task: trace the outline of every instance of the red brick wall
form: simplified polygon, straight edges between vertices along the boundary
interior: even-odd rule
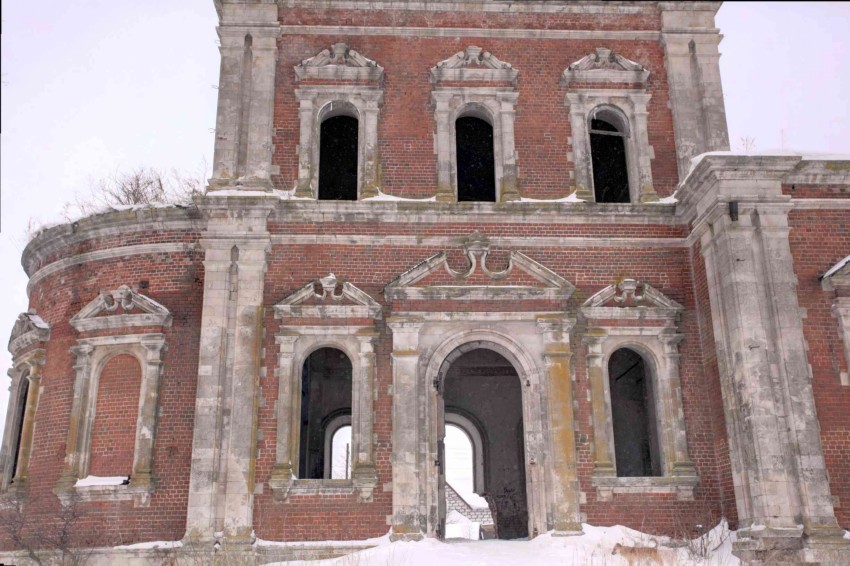
[[[850,388],[840,384],[840,372],[848,369],[839,332],[838,320],[829,313],[835,297],[835,292],[824,291],[819,279],[827,270],[850,253],[850,221],[846,210],[830,211],[813,210],[807,211],[800,210],[790,213],[790,241],[798,283],[798,300],[805,313],[803,320],[804,330],[813,377],[813,388],[823,447],[832,495],[836,497],[836,517],[843,528],[850,529],[850,405]]]
[[[141,367],[137,359],[129,355],[119,355],[109,360],[100,373],[90,452],[90,475],[101,476],[130,476],[132,471],[141,381]]]
[[[428,37],[284,35],[280,38],[276,83],[273,163],[280,166],[280,175],[273,180],[279,189],[291,190],[297,178],[297,151],[300,124],[294,91],[298,86],[293,67],[336,42],[343,42],[384,67],[383,100],[378,132],[382,191],[398,196],[418,198],[435,195],[436,159],[434,148],[435,122],[431,96],[430,67],[475,44],[518,70],[515,134],[520,191],[523,196],[544,199],[565,197],[576,183],[569,178],[574,166],[566,157],[571,150],[569,112],[564,102],[567,89],[559,84],[562,73],[568,65],[593,52],[598,47],[607,47],[645,66],[651,73],[645,91],[653,96],[648,106],[649,141],[655,152],[652,169],[654,187],[661,197],[670,195],[679,181],[663,49],[658,41],[515,39],[470,36]],[[393,15],[336,10],[281,9],[281,23],[295,25],[318,23],[340,25],[403,25],[436,28],[442,27],[560,29],[659,29],[658,14],[644,15],[513,14],[507,15],[401,11]]]

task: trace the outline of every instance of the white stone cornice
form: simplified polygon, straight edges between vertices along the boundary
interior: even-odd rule
[[[172,318],[167,308],[147,296],[138,293],[124,285],[113,291],[104,291],[80,310],[69,322],[79,332],[130,327],[155,326],[170,326]],[[101,316],[105,313],[118,312],[120,308],[120,314]]]

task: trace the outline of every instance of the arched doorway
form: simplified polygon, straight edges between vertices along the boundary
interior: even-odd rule
[[[438,408],[438,449],[441,466],[439,485],[441,534],[445,532],[445,456],[444,443],[446,427],[446,414],[462,414],[480,426],[483,445],[482,481],[476,488],[476,492],[487,500],[495,527],[495,536],[504,540],[529,537],[529,509],[525,454],[525,430],[523,416],[523,396],[522,383],[516,370],[509,360],[494,350],[468,343],[448,356],[441,371],[442,382],[439,389]]]

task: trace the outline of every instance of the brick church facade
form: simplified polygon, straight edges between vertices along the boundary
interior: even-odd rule
[[[752,156],[730,154],[718,62],[717,2],[602,2],[218,0],[221,70],[212,179],[194,205],[114,211],[43,231],[24,250],[31,310],[17,318],[12,334],[11,398],[0,460],[3,496],[20,502],[22,522],[55,529],[73,509],[72,546],[93,547],[102,559],[149,560],[151,551],[113,547],[149,541],[183,541],[175,554],[224,548],[263,560],[341,554],[360,547],[297,542],[440,537],[445,529],[445,427],[453,423],[475,436],[476,491],[488,499],[500,538],[580,534],[583,522],[679,536],[724,516],[739,530],[736,554],[754,562],[781,548],[798,562],[847,563],[850,547],[841,530],[850,528],[850,267],[850,162],[798,155]],[[350,430],[350,461],[339,476],[334,437]],[[23,555],[7,532],[0,532],[4,562]]]

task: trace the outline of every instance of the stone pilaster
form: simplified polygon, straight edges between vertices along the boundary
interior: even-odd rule
[[[850,545],[844,538],[835,518],[822,448],[796,288],[797,284],[788,236],[788,214],[794,204],[781,194],[781,178],[795,167],[800,158],[709,158],[698,166],[682,193],[686,208],[695,212],[695,229],[701,236],[701,252],[705,261],[720,376],[730,443],[736,499],[741,526],[735,552],[744,560],[761,560],[779,550],[803,562],[842,563],[850,558]],[[738,201],[737,215],[730,214],[726,201]]]
[[[418,540],[424,537],[424,515],[421,510],[420,497],[424,482],[419,473],[420,448],[419,443],[420,418],[417,378],[420,355],[418,348],[421,322],[389,319],[388,324],[393,334],[393,388],[392,425],[393,509],[391,537],[395,540]]]
[[[261,198],[239,200],[209,197],[203,205],[210,218],[201,243],[206,251],[204,300],[203,304],[192,462],[187,513],[186,542],[210,541],[218,531],[231,542],[249,542],[252,536],[254,477],[257,423],[257,409],[263,329],[263,287],[270,240],[265,226],[273,203]]]
[[[215,145],[211,189],[240,188],[255,190],[271,190],[272,148],[274,88],[279,29],[275,2],[266,0],[249,3],[222,2],[219,12],[220,23],[218,30],[221,43],[221,59]]]
[[[729,149],[728,132],[719,69],[719,55],[718,46],[722,38],[714,25],[714,16],[721,2],[684,3],[680,2],[659,2],[662,12],[662,44],[665,50],[665,60],[670,92],[670,103],[673,115],[679,173],[680,179],[684,179],[689,170],[691,158],[704,152]]]
[[[600,328],[587,333],[583,340],[587,350],[587,366],[588,378],[590,386],[594,437],[593,473],[594,477],[617,477],[614,462],[613,445],[609,442],[607,430],[611,430],[612,426],[609,413],[606,409],[607,387],[603,365],[603,355],[602,346],[607,336],[606,332]]]
[[[551,470],[554,500],[552,504],[554,528],[555,535],[581,534],[582,530],[579,501],[579,487],[576,466],[576,455],[574,401],[572,385],[570,335],[574,322],[563,318],[542,317],[538,319],[538,330],[543,334],[544,348],[544,361],[547,373],[548,385],[548,425],[551,444]]]

